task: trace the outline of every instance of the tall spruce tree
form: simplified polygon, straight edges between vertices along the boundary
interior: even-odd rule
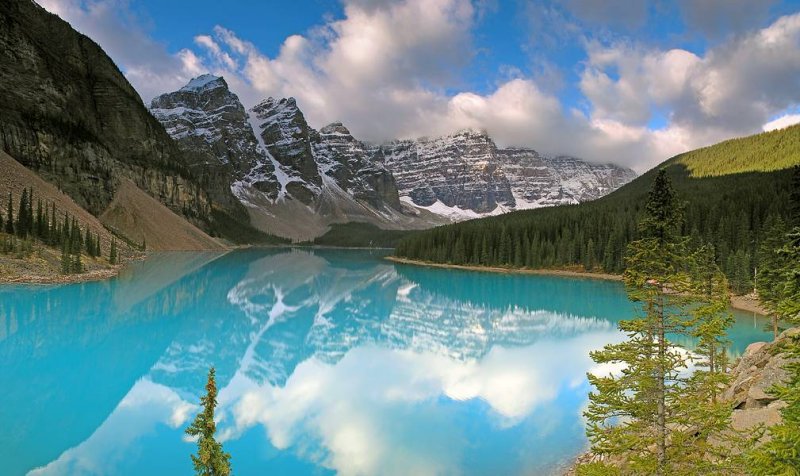
[[[215,370],[212,366],[209,371],[206,387],[206,394],[201,399],[202,410],[186,430],[186,434],[198,437],[197,445],[198,449],[197,455],[191,455],[195,471],[198,476],[226,476],[231,474],[230,454],[224,452],[222,445],[215,440],[216,425],[214,419],[214,414],[217,403],[217,391],[215,379]]]
[[[110,264],[114,265],[117,264],[118,259],[116,241],[117,240],[113,239],[112,240],[110,247],[109,260]]]
[[[710,461],[707,451],[711,446],[711,441],[727,428],[726,408],[713,406],[715,387],[722,369],[724,334],[728,321],[725,315],[727,284],[717,266],[707,267],[714,261],[708,249],[694,254],[688,247],[689,238],[680,235],[682,220],[681,206],[665,173],[662,169],[656,176],[639,226],[640,238],[628,244],[624,277],[629,299],[639,304],[641,317],[620,322],[619,327],[628,336],[624,342],[606,346],[590,355],[599,364],[623,364],[623,370],[619,374],[589,375],[589,381],[595,388],[586,411],[587,429],[593,452],[600,460],[579,467],[579,474],[648,474],[663,475],[690,472],[699,465],[719,463],[724,455]],[[689,353],[671,344],[669,336],[693,336],[701,340],[701,355],[708,369],[692,377],[687,376]]]
[[[781,423],[768,429],[770,440],[750,454],[750,472],[756,476],[777,475],[800,475],[800,333],[796,330],[782,342],[785,353],[788,358],[785,366],[790,380],[771,389],[774,396],[786,403],[786,407],[781,410]],[[774,308],[778,315],[795,325],[800,325],[800,226],[796,226],[787,236],[787,243],[779,252],[785,256],[784,266],[780,274],[784,279],[777,284],[779,296]]]
[[[14,213],[12,193],[9,191],[7,210],[7,217],[5,225],[5,232],[9,234],[14,234]]]
[[[29,234],[28,203],[28,190],[25,187],[20,197],[16,227],[16,232],[18,236],[25,237]]]

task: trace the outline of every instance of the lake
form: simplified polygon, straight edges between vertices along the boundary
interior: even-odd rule
[[[193,474],[189,456],[197,447],[182,434],[196,412],[210,365],[217,367],[219,436],[231,457],[235,475],[477,475],[556,474],[587,446],[581,414],[590,390],[584,374],[594,366],[587,353],[622,338],[615,323],[634,314],[621,283],[599,280],[447,270],[395,264],[383,260],[386,251],[253,249],[225,253],[164,253],[135,264],[111,281],[57,286],[0,286],[0,455],[4,475],[164,475]],[[737,311],[730,353],[738,356],[750,342],[771,339],[762,319]]]

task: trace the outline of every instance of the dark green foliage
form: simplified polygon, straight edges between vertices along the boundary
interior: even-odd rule
[[[313,240],[311,244],[322,246],[359,247],[373,247],[390,248],[395,247],[400,240],[413,233],[409,231],[395,230],[385,230],[371,224],[351,222],[344,224],[336,224],[332,225],[330,230],[323,235]],[[463,241],[456,244],[456,253],[466,254]]]
[[[627,336],[626,340],[591,353],[593,360],[602,366],[624,364],[618,373],[599,372],[587,375],[595,390],[590,393],[586,412],[588,436],[592,444],[592,453],[605,459],[578,467],[580,475],[631,474],[727,474],[741,468],[742,462],[731,448],[742,448],[743,440],[729,428],[730,406],[716,401],[717,390],[726,383],[725,331],[732,321],[728,312],[728,285],[724,276],[714,262],[713,250],[706,246],[694,251],[689,237],[681,235],[682,223],[681,206],[665,172],[661,170],[657,173],[645,207],[646,213],[639,224],[640,237],[628,244],[624,280],[629,299],[640,304],[640,315],[633,319],[620,321],[619,327]],[[674,345],[671,338],[689,335],[697,340],[696,356],[692,358],[698,368],[689,378],[682,373],[689,360],[685,352]],[[730,445],[723,448],[718,443],[724,439]]]
[[[782,423],[769,428],[770,441],[750,453],[750,473],[756,475],[800,475],[800,332],[794,329],[781,344],[788,362],[784,365],[790,379],[786,382],[771,389],[773,395],[787,404],[781,411]],[[773,282],[769,288],[770,295],[775,300],[765,305],[771,312],[779,317],[796,325],[800,325],[800,226],[795,226],[785,237],[784,245],[779,249],[783,265],[777,272]]]
[[[198,449],[197,455],[191,455],[195,471],[198,476],[227,476],[231,474],[230,454],[224,452],[222,445],[214,439],[216,429],[214,414],[217,403],[217,391],[215,379],[215,370],[213,366],[209,371],[206,387],[206,393],[201,399],[202,410],[185,432],[189,435],[198,437],[197,445]]]
[[[110,248],[109,260],[110,264],[114,265],[117,264],[118,257],[117,256],[117,248],[116,241],[117,240],[113,239],[112,240]]]
[[[29,254],[33,249],[33,245],[37,242],[61,251],[61,269],[64,274],[80,273],[85,271],[82,254],[98,259],[101,255],[100,234],[91,232],[86,226],[83,230],[77,220],[65,212],[61,220],[54,203],[45,203],[38,199],[36,207],[33,206],[34,196],[33,189],[23,189],[19,202],[18,211],[14,220],[13,195],[9,193],[9,218],[5,219],[0,218],[0,229],[7,232],[0,237],[0,252],[5,254],[16,253]],[[114,257],[115,265],[119,258],[115,242]]]
[[[519,262],[528,268],[592,267],[587,252],[590,239],[598,267],[609,273],[623,272],[626,245],[639,238],[641,233],[636,224],[644,214],[649,184],[654,180],[657,171],[653,170],[604,198],[583,204],[522,211],[440,227],[410,235],[399,243],[395,252],[397,256],[417,260],[458,264],[518,267]],[[686,167],[672,159],[663,168],[683,201],[681,234],[690,236],[695,245],[705,243],[713,246],[716,264],[720,266],[738,291],[745,292],[752,290],[752,276],[758,264],[756,250],[766,231],[765,224],[788,216],[792,171],[784,170],[767,173],[750,173],[703,178],[690,178]],[[464,243],[462,259],[461,248],[455,246],[458,240]],[[509,261],[509,246],[514,257]]]
[[[9,192],[7,211],[8,216],[6,221],[5,228],[5,232],[8,234],[14,234],[14,216],[13,199],[12,194],[13,193]]]

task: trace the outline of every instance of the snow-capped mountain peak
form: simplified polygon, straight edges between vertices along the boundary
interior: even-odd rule
[[[578,202],[597,198],[615,189],[635,177],[633,171],[612,165],[596,165],[570,157],[549,157],[527,148],[499,148],[485,130],[465,129],[446,136],[393,141],[378,146],[357,140],[343,123],[335,122],[316,130],[310,126],[294,98],[266,98],[247,112],[222,77],[206,74],[193,79],[178,91],[159,96],[151,103],[151,112],[182,147],[194,153],[204,154],[208,163],[227,167],[234,177],[232,191],[250,211],[252,223],[268,232],[299,239],[308,239],[323,233],[331,222],[366,221],[385,228],[427,227],[445,222],[498,214],[514,210]]]
[[[179,91],[200,91],[210,89],[219,88],[221,87],[227,89],[228,87],[224,79],[221,77],[210,74],[204,74],[192,79],[184,86]]]

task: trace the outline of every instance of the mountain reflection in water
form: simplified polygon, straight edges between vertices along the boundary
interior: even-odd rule
[[[219,390],[218,431],[237,474],[416,474],[549,474],[570,461],[586,445],[581,414],[588,390],[585,373],[593,367],[588,352],[621,338],[615,323],[635,313],[618,282],[539,276],[504,275],[397,265],[382,260],[385,252],[333,250],[243,250],[222,255],[210,253],[171,253],[154,256],[111,281],[58,286],[0,286],[0,387],[5,390],[0,412],[5,431],[0,434],[0,454],[10,474],[189,474],[194,444],[183,437],[183,430],[197,410],[208,367],[216,366]],[[732,353],[769,335],[749,316],[737,313]]]

